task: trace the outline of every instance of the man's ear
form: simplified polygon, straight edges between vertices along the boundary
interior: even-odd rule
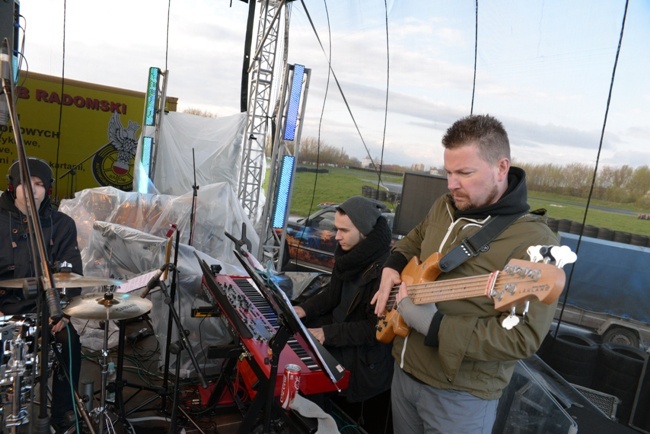
[[[507,178],[509,171],[510,166],[510,162],[508,158],[501,158],[498,162],[498,181],[502,181]]]

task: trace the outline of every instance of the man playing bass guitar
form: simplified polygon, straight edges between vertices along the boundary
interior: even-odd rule
[[[496,417],[498,400],[511,378],[517,360],[529,357],[538,349],[549,329],[557,302],[547,304],[532,300],[524,318],[522,312],[516,312],[521,320],[513,329],[505,329],[502,322],[509,315],[496,309],[492,298],[482,296],[427,304],[415,304],[407,295],[405,284],[401,286],[395,301],[397,310],[411,330],[405,337],[395,336],[392,355],[396,362],[392,383],[393,428],[395,433],[491,433]],[[435,253],[446,254],[498,216],[520,216],[476,255],[463,262],[455,268],[439,275],[437,280],[455,279],[489,274],[495,270],[502,270],[511,259],[527,259],[527,248],[537,245],[557,245],[557,239],[547,225],[544,211],[528,212],[527,193],[524,170],[510,166],[510,148],[507,134],[501,122],[489,115],[472,115],[456,121],[447,131],[442,140],[449,193],[436,201],[426,217],[401,240],[396,243],[384,267],[379,291],[372,300],[377,316],[394,307],[387,305],[392,288],[401,283],[400,274],[413,257],[425,260]]]

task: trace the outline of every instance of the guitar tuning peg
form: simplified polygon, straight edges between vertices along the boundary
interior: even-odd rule
[[[543,259],[543,255],[541,255],[540,250],[543,246],[539,245],[535,245],[537,246],[531,246],[527,249],[527,253],[529,256],[531,262],[541,262]]]
[[[530,301],[526,301],[524,309],[522,314],[522,318],[524,325],[527,321],[527,317],[530,305]]]
[[[518,324],[520,320],[518,316],[516,316],[515,309],[515,307],[512,307],[510,313],[507,317],[503,319],[502,323],[502,327],[506,329],[506,330],[510,330]]]
[[[577,259],[577,255],[572,251],[570,247],[566,246],[554,246],[551,250],[552,254],[555,258],[555,265],[559,268],[563,268],[564,265],[574,263]]]

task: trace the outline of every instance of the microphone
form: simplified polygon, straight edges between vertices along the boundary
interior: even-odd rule
[[[141,295],[141,298],[146,298],[150,291],[159,285],[160,281],[160,278],[166,269],[170,269],[174,266],[168,263],[164,264],[159,270],[158,269],[146,285],[144,290]]]
[[[55,324],[59,322],[63,316],[63,313],[61,308],[59,295],[57,290],[53,288],[46,289],[46,299],[47,305],[49,309],[50,315],[50,319],[52,320],[52,324]]]

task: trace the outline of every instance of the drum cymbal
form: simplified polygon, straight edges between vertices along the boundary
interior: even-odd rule
[[[118,320],[135,318],[144,314],[150,311],[152,306],[152,301],[130,293],[88,293],[74,298],[67,307],[62,310],[65,314],[76,318],[90,320]]]
[[[120,285],[124,281],[99,277],[89,276],[84,276],[73,273],[59,272],[52,275],[54,282],[52,286],[59,289],[66,288],[75,288],[86,287]],[[37,283],[37,278],[32,277],[30,278],[23,278],[0,281],[0,287],[9,288],[36,287]]]

